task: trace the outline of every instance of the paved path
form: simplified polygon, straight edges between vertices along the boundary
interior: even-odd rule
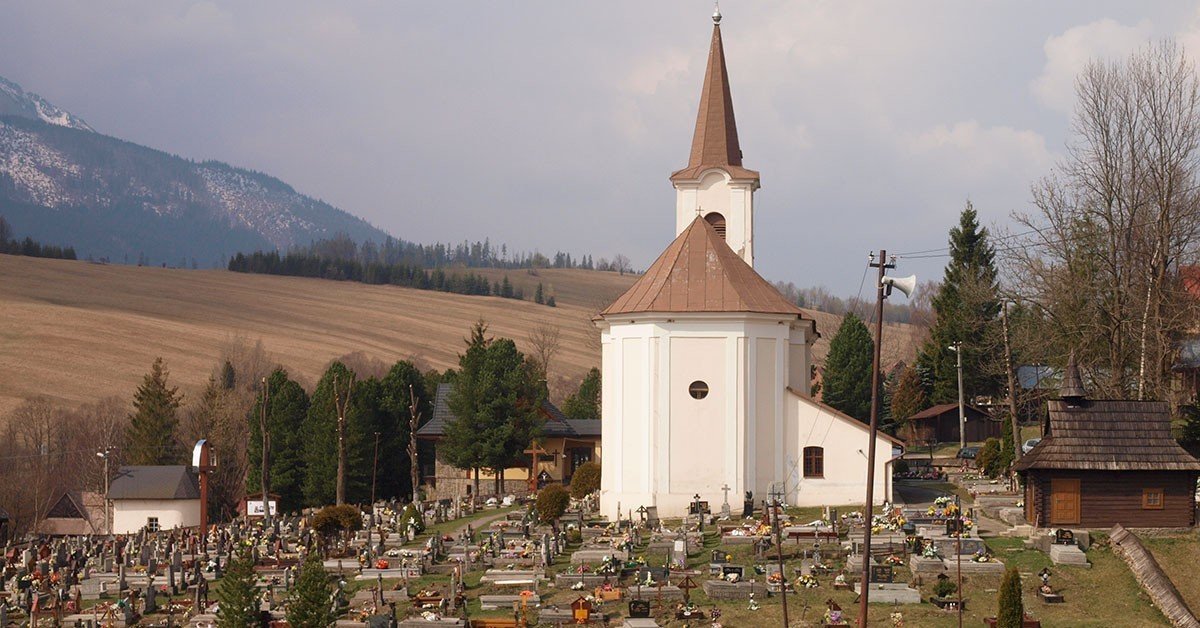
[[[897,481],[894,486],[894,491],[897,504],[920,509],[930,506],[937,497],[950,494],[944,491],[925,486],[920,482]],[[1007,524],[985,516],[976,508],[975,513],[976,532],[981,536],[995,536],[1012,528]]]

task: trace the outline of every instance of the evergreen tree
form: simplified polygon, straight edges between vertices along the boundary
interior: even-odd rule
[[[514,296],[513,287],[508,278],[506,274],[503,278],[501,286],[500,295],[504,298],[513,298]]]
[[[303,492],[306,506],[318,506],[333,503],[335,499],[338,458],[338,421],[334,388],[336,380],[344,390],[352,372],[340,361],[335,361],[328,368],[317,385],[311,398],[304,424],[305,452],[304,458],[305,462]],[[349,492],[351,472],[362,461],[355,459],[362,437],[357,419],[359,404],[351,403],[347,410],[345,434],[347,457],[347,488]],[[356,382],[351,401],[359,394],[358,388],[363,382]]]
[[[1194,456],[1200,455],[1200,408],[1195,404],[1188,404],[1180,407],[1179,411],[1183,419],[1183,426],[1180,438],[1178,439],[1181,446]]]
[[[296,583],[289,595],[286,617],[290,626],[324,628],[334,623],[337,619],[332,609],[333,588],[317,551],[309,551],[298,573]]]
[[[486,325],[481,321],[473,327],[467,351],[460,359],[460,367],[448,402],[455,419],[447,425],[445,438],[438,448],[446,461],[455,466],[466,469],[487,468],[500,472],[515,462],[529,445],[542,424],[541,407],[545,400],[545,389],[538,380],[536,365],[521,354],[512,340],[504,338],[493,341],[485,337]]]
[[[854,313],[847,313],[831,342],[825,365],[822,387],[822,402],[850,416],[863,421],[869,420],[870,414],[873,354],[874,344],[866,325]]]
[[[415,397],[417,413],[422,421],[427,421],[432,417],[433,395],[426,389],[426,379],[412,363],[405,361],[398,361],[380,382],[379,406],[382,412],[377,417],[383,421],[375,428],[382,433],[379,454],[379,480],[378,495],[382,497],[406,498],[411,495],[412,486],[409,450],[412,397]]]
[[[250,552],[242,549],[233,555],[222,578],[217,582],[216,591],[219,606],[217,624],[219,628],[243,628],[259,624],[259,600],[256,585],[256,577]]]
[[[897,427],[898,432],[902,429],[908,418],[925,409],[926,405],[924,390],[917,369],[911,365],[905,367],[901,372],[891,395],[891,409],[893,420]]]
[[[297,512],[304,504],[303,490],[305,462],[305,449],[304,426],[309,406],[308,395],[300,385],[289,378],[287,371],[280,367],[274,370],[268,378],[267,425],[270,442],[269,471],[269,490],[279,496],[278,506],[281,512]],[[247,444],[247,471],[246,486],[248,492],[256,493],[261,490],[262,447],[261,418],[263,397],[261,391],[248,417],[249,437]]]
[[[534,300],[536,304],[544,304],[544,291],[543,284],[539,282],[535,291],[535,295]]]
[[[999,607],[996,624],[997,628],[1022,628],[1024,619],[1023,603],[1022,599],[1020,574],[1016,567],[1009,566],[1004,575],[1000,587],[998,603]]]
[[[223,363],[220,378],[222,388],[227,391],[235,389],[236,383],[236,373],[232,364],[228,359]]]
[[[555,298],[552,294],[545,303],[550,307],[556,307],[556,302]]]
[[[169,374],[160,356],[154,362],[150,373],[145,376],[134,397],[134,412],[131,416],[127,434],[126,463],[133,465],[161,465],[178,464],[183,457],[177,442],[178,412],[182,397],[176,388],[167,386]]]
[[[592,367],[582,381],[577,391],[566,398],[562,407],[563,412],[569,419],[601,419],[601,374],[598,368]]]
[[[997,394],[1001,387],[1001,379],[993,367],[991,356],[997,353],[992,346],[996,333],[996,323],[1000,310],[994,252],[989,242],[987,229],[979,226],[976,213],[969,201],[961,214],[959,224],[950,231],[950,261],[946,267],[943,280],[931,303],[937,318],[929,338],[919,353],[917,363],[924,381],[929,402],[934,404],[958,402],[957,361],[956,353],[946,348],[957,342],[962,342],[964,395],[968,401],[976,396]]]

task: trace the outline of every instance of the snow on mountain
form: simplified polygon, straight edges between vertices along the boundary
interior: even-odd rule
[[[49,124],[86,131],[95,131],[85,121],[55,106],[33,92],[25,92],[20,85],[0,77],[0,115],[15,115],[40,120]]]

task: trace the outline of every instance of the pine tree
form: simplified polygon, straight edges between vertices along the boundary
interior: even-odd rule
[[[979,226],[976,213],[969,201],[960,216],[959,224],[950,231],[950,261],[946,267],[943,280],[931,303],[937,318],[929,338],[919,353],[917,362],[930,403],[955,403],[958,397],[957,356],[946,348],[957,342],[962,342],[964,373],[964,397],[969,400],[976,396],[997,394],[1001,387],[1001,379],[991,365],[992,355],[998,353],[991,346],[996,336],[996,323],[1000,310],[994,252],[989,242],[987,229]]]
[[[182,400],[177,388],[168,387],[169,374],[160,356],[154,362],[150,373],[145,376],[141,385],[135,393],[133,404],[135,411],[131,416],[127,434],[126,463],[133,465],[166,465],[179,463],[183,456],[177,442],[178,417],[177,412]]]
[[[999,594],[999,610],[996,624],[997,628],[1022,628],[1024,617],[1020,574],[1016,567],[1009,566],[1006,571],[1001,582]]]
[[[535,291],[535,295],[534,300],[536,304],[544,304],[544,291],[543,284],[539,282]]]
[[[552,294],[546,302],[546,305],[550,307],[556,307],[556,302],[555,298]]]
[[[514,294],[512,285],[506,274],[502,281],[500,295],[504,298],[513,298]]]
[[[259,624],[259,600],[256,585],[256,577],[250,552],[244,549],[233,555],[223,576],[216,584],[216,593],[219,605],[217,624],[218,628],[243,628]]]
[[[901,372],[891,395],[891,411],[893,420],[896,426],[897,432],[901,432],[909,417],[925,409],[926,405],[924,390],[917,369],[911,365],[905,367]]]
[[[472,326],[470,337],[466,339],[467,349],[459,358],[460,370],[456,373],[448,402],[449,409],[455,418],[446,425],[444,438],[438,445],[438,456],[449,465],[462,469],[477,470],[486,464],[482,437],[486,428],[476,410],[480,404],[480,384],[478,375],[484,354],[493,340],[487,337],[487,324],[481,319]],[[478,476],[476,472],[475,495],[479,493]]]
[[[592,367],[582,381],[579,387],[575,393],[569,395],[565,400],[562,407],[563,412],[569,419],[601,419],[601,374],[598,368]]]
[[[869,420],[870,413],[873,355],[874,342],[864,323],[854,313],[847,313],[831,343],[826,360],[822,385],[822,402],[850,416],[863,421]]]
[[[289,596],[286,617],[291,626],[323,628],[332,624],[337,620],[332,608],[333,588],[317,551],[310,551],[299,571],[296,583]]]
[[[1180,406],[1179,411],[1184,421],[1182,431],[1179,440],[1180,445],[1194,456],[1200,455],[1200,407],[1195,404]]]

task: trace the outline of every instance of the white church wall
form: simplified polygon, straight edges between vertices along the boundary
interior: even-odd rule
[[[835,505],[861,505],[865,499],[866,474],[869,433],[866,427],[856,420],[839,415],[836,410],[790,392],[787,404],[788,420],[796,425],[798,438],[790,464],[794,465],[796,484],[789,483],[789,502],[802,506]],[[892,443],[884,437],[877,437],[874,500],[877,505],[892,499],[890,475],[891,471]],[[803,477],[802,449],[811,446],[824,447],[824,476],[820,478]]]
[[[781,425],[778,416],[774,392],[780,389],[776,369],[776,347],[778,343],[776,339],[759,337],[754,339],[754,370],[751,379],[754,390],[752,412],[754,429],[753,434],[755,445],[754,456],[749,462],[753,466],[754,478],[749,489],[764,495],[772,482],[778,480],[776,470],[777,465],[776,446],[780,441],[775,429]]]
[[[702,173],[699,180],[689,181],[677,181],[675,185],[677,192],[677,222],[676,235],[682,232],[696,218],[698,207],[702,216],[716,211],[726,219],[726,242],[746,262],[753,266],[753,182],[733,181],[725,171],[719,168],[713,168]]]
[[[721,336],[699,337],[673,337],[669,338],[670,354],[670,373],[666,395],[670,399],[669,474],[669,492],[680,494],[709,493],[717,491],[726,479],[726,430],[729,420],[729,400],[736,394],[729,382],[729,358],[727,354],[727,338]],[[708,394],[702,399],[696,399],[688,391],[693,382],[703,382],[708,388]]]

